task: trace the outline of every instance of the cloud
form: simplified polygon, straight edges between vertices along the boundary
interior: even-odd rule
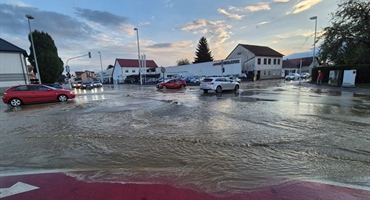
[[[258,27],[262,25],[270,23],[270,21],[265,21],[258,23],[256,26]]]
[[[89,21],[96,23],[102,26],[115,26],[118,24],[127,24],[128,18],[116,15],[113,14],[105,11],[101,11],[86,9],[79,8],[75,8],[76,12],[75,12],[77,16],[84,18]]]
[[[248,6],[240,8],[231,6],[229,6],[229,9],[235,11],[243,11],[256,12],[264,10],[271,10],[271,9],[268,3],[259,3],[259,4],[252,6]]]
[[[291,1],[289,0],[274,0],[274,2],[279,3],[285,3]]]
[[[183,42],[173,43],[157,43],[145,46],[147,47],[145,48],[160,49],[166,49],[171,48],[171,51],[175,48],[181,49],[186,48],[191,48],[193,45],[191,41],[181,41]]]
[[[321,1],[323,0],[303,0],[301,1],[293,7],[293,11],[290,13],[295,14],[301,12],[308,9],[317,4]]]
[[[85,39],[92,35],[97,33],[97,31],[93,29],[87,24],[83,22],[77,21],[76,19],[66,15],[54,12],[45,11],[41,11],[36,8],[32,7],[27,7],[15,5],[5,4],[0,4],[0,25],[3,32],[9,32],[15,35],[20,35],[24,34],[25,30],[28,30],[27,18],[23,15],[18,13],[23,13],[28,14],[34,17],[34,18],[31,22],[32,29],[37,29],[37,30],[46,32],[53,37],[63,37],[68,34],[68,39],[74,40],[75,38],[81,39]]]
[[[164,0],[165,7],[173,7],[174,3],[170,0]]]
[[[216,20],[218,21],[212,21],[201,19],[197,20],[194,20],[190,22],[185,26],[181,28],[181,30],[191,32],[194,34],[201,34],[201,35],[206,37],[209,45],[214,48],[216,53],[220,55],[222,54],[224,49],[223,46],[227,40],[231,37],[231,30],[232,26],[224,21]]]
[[[218,11],[219,13],[224,15],[228,17],[228,18],[235,19],[239,19],[237,20],[242,19],[243,15],[233,14],[231,14],[227,12],[223,9],[218,9]]]

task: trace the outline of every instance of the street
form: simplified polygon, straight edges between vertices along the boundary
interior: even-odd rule
[[[292,180],[302,180],[326,183],[370,190],[370,94],[369,90],[344,89],[313,85],[304,81],[301,87],[297,81],[270,80],[254,82],[243,82],[238,93],[231,92],[203,94],[197,86],[189,86],[185,89],[158,91],[155,86],[123,85],[109,85],[91,90],[76,90],[76,99],[63,103],[53,103],[29,105],[13,108],[3,103],[0,107],[0,125],[2,129],[0,136],[0,174],[41,173],[50,171],[65,172],[72,177],[91,182],[162,183],[196,190],[212,194],[224,193],[241,194],[262,188],[286,183]],[[82,177],[81,172],[91,172]]]

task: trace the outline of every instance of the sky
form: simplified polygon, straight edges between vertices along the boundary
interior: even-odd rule
[[[106,69],[108,65],[114,65],[116,58],[131,59],[138,59],[138,51],[137,38],[139,38],[140,54],[145,54],[147,60],[154,60],[159,67],[175,66],[177,61],[183,59],[194,61],[195,53],[198,44],[201,37],[206,37],[212,54],[215,60],[225,59],[238,44],[246,44],[262,46],[267,46],[283,54],[286,58],[307,57],[312,56],[315,28],[315,21],[309,18],[317,15],[317,37],[321,34],[324,27],[330,26],[331,14],[337,10],[338,0],[192,0],[69,0],[58,1],[32,0],[0,0],[0,37],[5,40],[25,50],[29,53],[31,44],[28,40],[29,29],[26,14],[35,17],[30,21],[31,29],[46,32],[52,37],[58,50],[58,54],[66,66],[67,59],[72,72],[88,70],[100,72],[101,68]],[[71,59],[88,53],[91,52],[91,59],[87,56]],[[320,40],[316,46],[316,53],[319,45]],[[137,33],[134,28],[138,29]]]

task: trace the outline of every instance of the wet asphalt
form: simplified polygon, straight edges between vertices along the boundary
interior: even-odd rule
[[[197,86],[190,86],[182,90],[157,90],[154,85],[106,85],[102,88],[87,90],[74,89],[77,98],[63,103],[56,102],[43,104],[25,105],[18,108],[13,108],[4,104],[0,105],[0,125],[2,130],[0,136],[0,174],[40,171],[64,171],[75,177],[79,176],[78,171],[94,171],[89,177],[79,177],[89,181],[138,182],[160,182],[189,187],[213,193],[228,191],[235,193],[249,191],[265,186],[278,184],[293,179],[328,181],[370,187],[369,167],[370,161],[370,89],[345,88],[312,84],[306,81],[264,80],[255,82],[242,82],[239,92],[210,93],[205,95]]]

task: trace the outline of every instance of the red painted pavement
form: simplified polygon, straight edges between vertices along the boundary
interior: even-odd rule
[[[94,183],[85,182],[77,180],[62,173],[49,173],[47,174],[38,174],[0,177],[0,188],[8,188],[19,182],[29,184],[40,188],[31,191],[10,196],[3,198],[5,200],[250,200],[286,200],[290,199],[295,200],[309,200],[313,199],[338,200],[365,200],[370,199],[370,191],[310,182],[293,181],[277,186],[269,187],[253,192],[242,194],[226,194],[222,196],[218,196],[188,189],[178,188],[168,185],[144,184]]]

